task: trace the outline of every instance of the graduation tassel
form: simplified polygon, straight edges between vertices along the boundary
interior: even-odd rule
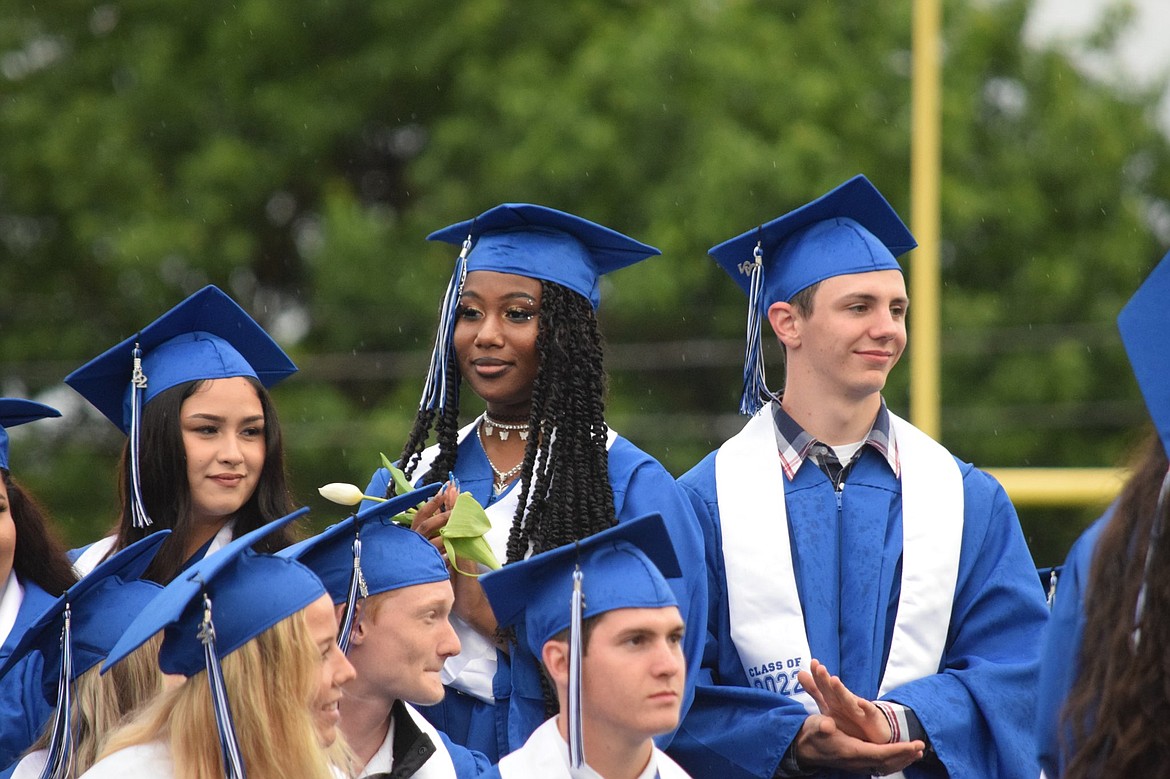
[[[578,564],[573,572],[573,589],[571,599],[571,617],[569,637],[568,724],[567,723],[570,766],[571,771],[581,770],[585,764],[583,736],[582,687],[582,672],[583,646],[582,627],[584,604],[582,587],[583,573]]]
[[[133,351],[133,368],[131,380],[131,418],[129,434],[131,481],[132,526],[136,528],[144,528],[153,524],[147,512],[142,495],[140,472],[140,441],[143,398],[148,379],[142,370],[142,350],[136,342]]]
[[[361,540],[355,528],[355,538],[352,545],[353,557],[353,568],[344,612],[338,638],[338,646],[343,654],[347,654],[350,643],[352,627],[355,617],[358,598],[365,599],[368,595],[367,585],[361,567]]]
[[[472,246],[472,239],[470,233],[464,241],[443,299],[435,342],[420,404],[420,410],[441,410],[447,402],[449,392],[455,389],[447,387],[447,372],[448,364],[453,355],[453,336],[456,314],[466,276],[467,258]]]
[[[1141,639],[1141,623],[1144,615],[1147,585],[1153,564],[1153,558],[1163,530],[1163,517],[1166,507],[1167,496],[1170,492],[1170,469],[1163,478],[1156,506],[1155,514],[1149,538],[1142,579],[1135,607],[1134,628],[1132,635],[1132,646],[1135,651]]]
[[[766,398],[772,398],[766,383],[762,348],[763,292],[763,250],[759,240],[753,252],[753,262],[743,264],[750,267],[750,284],[743,380],[743,393],[741,398],[740,413],[752,416],[762,408]],[[747,268],[741,266],[741,271]]]
[[[225,779],[245,779],[246,775],[235,731],[227,694],[215,646],[215,630],[212,620],[211,601],[205,592],[203,598],[204,610],[203,619],[198,635],[204,649],[204,658],[210,686],[211,698],[218,729],[225,776]]]
[[[51,728],[51,736],[44,768],[40,775],[40,779],[70,779],[72,775],[74,741],[71,716],[72,698],[72,664],[71,609],[67,602],[63,614],[64,622],[61,637],[61,658],[56,707]]]

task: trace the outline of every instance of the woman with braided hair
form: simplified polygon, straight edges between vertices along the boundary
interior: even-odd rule
[[[702,539],[692,512],[668,473],[657,461],[608,428],[604,415],[605,374],[596,315],[600,275],[659,253],[656,249],[576,216],[536,205],[504,204],[428,237],[463,246],[443,304],[435,351],[416,422],[400,458],[401,468],[418,484],[448,481],[446,488],[419,510],[413,527],[432,539],[446,522],[459,490],[470,493],[486,508],[492,526],[485,537],[499,558],[509,564],[597,533],[620,522],[655,510],[666,518],[685,571],[703,571]],[[463,644],[461,655],[448,659],[442,674],[449,691],[443,703],[422,711],[455,741],[486,754],[494,761],[521,745],[555,708],[555,696],[520,636],[499,636],[494,615],[466,563],[451,559],[456,597],[454,624]],[[677,596],[689,624],[705,625],[705,580],[702,575],[677,580]],[[487,408],[469,424],[459,428],[459,392],[463,381]],[[698,669],[702,630],[696,631],[685,640],[686,660]],[[390,488],[390,475],[384,468],[376,473],[366,493],[379,496]],[[688,684],[683,709],[688,705],[693,684]],[[425,445],[433,429],[437,443]]]

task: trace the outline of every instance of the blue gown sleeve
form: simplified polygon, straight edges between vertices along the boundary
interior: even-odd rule
[[[1056,779],[1063,774],[1064,760],[1060,753],[1058,737],[1060,713],[1077,673],[1085,619],[1083,603],[1091,564],[1097,541],[1112,513],[1108,512],[1084,532],[1071,547],[1058,580],[1041,659],[1036,724],[1036,741],[1040,765],[1049,779]]]
[[[0,682],[0,766],[7,766],[15,762],[27,748],[33,744],[53,712],[53,707],[43,694],[43,660],[40,652],[32,652],[13,666]]]
[[[962,554],[947,643],[940,672],[893,689],[885,698],[908,706],[917,715],[942,766],[933,766],[930,760],[907,768],[906,777],[991,776],[1007,779],[1035,779],[1039,774],[1033,737],[1040,648],[1048,615],[1045,597],[1014,509],[1002,488],[991,476],[963,463],[965,504]]]
[[[670,581],[685,624],[683,646],[687,675],[679,721],[690,707],[702,659],[707,611],[707,582],[702,533],[691,505],[673,477],[661,464],[624,439],[619,438],[609,450],[610,479],[614,490],[615,511],[619,522],[652,513],[658,513],[664,518],[684,577]],[[662,749],[669,745],[674,735],[668,733],[656,738],[655,743]]]
[[[453,743],[445,733],[439,731],[440,736],[453,762],[456,776],[460,779],[483,776],[493,768],[489,759],[484,754]]]

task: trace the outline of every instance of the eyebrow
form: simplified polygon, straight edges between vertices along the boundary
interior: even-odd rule
[[[500,296],[504,300],[522,299],[536,303],[535,297],[526,292],[520,291],[514,291]],[[469,291],[465,291],[462,295],[463,298],[473,298],[477,300],[483,300],[485,297],[473,290]]]
[[[199,412],[186,415],[185,419],[193,419],[213,421],[222,423],[227,421],[225,417],[215,414]],[[246,424],[264,420],[264,414],[249,416],[241,421]]]
[[[859,301],[871,303],[876,303],[878,300],[878,296],[868,293],[856,292],[854,293],[846,293],[840,296],[841,302],[850,301]],[[890,303],[900,304],[905,306],[909,304],[908,297],[897,297],[891,299]]]

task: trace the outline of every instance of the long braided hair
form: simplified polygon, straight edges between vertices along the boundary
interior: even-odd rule
[[[1170,734],[1163,725],[1170,716],[1170,569],[1170,533],[1164,529],[1152,553],[1139,640],[1134,642],[1134,616],[1161,485],[1169,467],[1167,457],[1157,436],[1149,437],[1108,523],[1098,539],[1085,598],[1085,628],[1079,652],[1080,669],[1060,717],[1068,731],[1070,743],[1061,743],[1061,749],[1069,758],[1066,779],[1108,776],[1170,777]],[[1163,529],[1169,519],[1163,506]]]
[[[506,564],[524,559],[529,551],[540,553],[593,535],[616,524],[606,445],[608,431],[604,418],[605,379],[602,342],[595,313],[587,298],[559,284],[543,280],[536,344],[539,365],[533,386],[528,429],[537,434],[528,437],[520,475],[519,499],[507,546]],[[439,451],[422,482],[442,481],[454,468],[457,455],[458,414],[460,377],[456,360],[449,360],[447,403],[439,411],[420,409],[400,460],[410,481],[432,426],[435,430]],[[551,681],[541,675],[547,717],[557,713],[558,703]]]

